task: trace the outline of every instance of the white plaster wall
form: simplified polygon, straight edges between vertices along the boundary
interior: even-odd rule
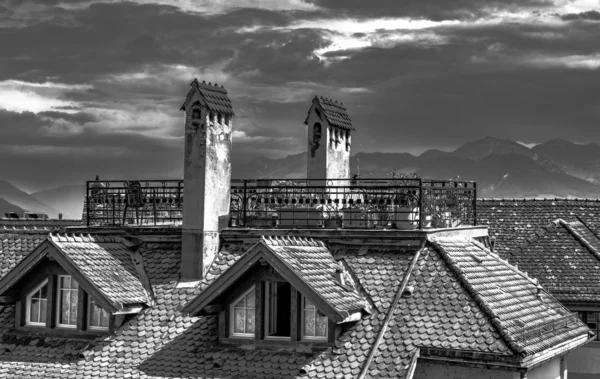
[[[315,111],[314,103],[309,111],[309,115],[307,119],[307,179],[350,179],[350,148],[346,151],[346,142],[345,131],[338,129],[342,136],[339,143],[332,142],[333,138],[333,129],[324,117],[319,118]],[[321,124],[321,139],[313,157],[311,151],[313,144],[313,132],[314,126],[317,122]]]
[[[546,363],[527,372],[527,379],[561,379],[560,358],[555,359],[550,361]]]
[[[595,374],[599,374],[600,378],[600,342],[596,342],[594,341],[585,346],[575,350],[567,356],[567,360],[568,368],[570,373]]]
[[[428,363],[417,362],[417,366],[413,378],[416,379],[470,379],[519,379],[521,375],[517,372],[504,370],[491,370],[448,365]]]

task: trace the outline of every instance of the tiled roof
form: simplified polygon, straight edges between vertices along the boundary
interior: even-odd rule
[[[353,126],[350,118],[347,113],[347,111],[343,104],[343,103],[332,100],[327,98],[315,96],[313,100],[314,106],[318,106],[322,111],[324,116],[327,120],[331,126],[338,127],[345,130],[356,130]],[[308,117],[305,121],[305,125],[308,119]]]
[[[589,302],[600,302],[600,283],[598,279],[600,272],[600,240],[580,221],[567,222],[563,220],[559,220],[542,228],[523,245],[511,251],[510,261],[518,264],[519,268],[535,278],[539,279],[542,285],[546,288],[559,300],[566,303]]]
[[[26,229],[14,230],[6,230],[0,229],[0,278],[4,277],[5,274],[11,270],[28,254],[39,244],[47,238],[47,232],[38,230],[30,230]]]
[[[180,272],[180,242],[147,242],[138,249],[149,278],[156,301],[153,305],[132,316],[112,335],[79,345],[75,341],[44,339],[4,334],[0,342],[7,343],[8,350],[0,348],[0,376],[16,377],[105,378],[119,377],[148,378],[212,378],[217,377],[264,378],[349,378],[358,376],[377,341],[376,349],[365,377],[379,377],[408,378],[420,349],[433,348],[493,354],[495,364],[504,357],[515,357],[491,316],[502,299],[484,292],[481,299],[471,293],[486,287],[478,278],[479,272],[461,260],[473,254],[478,256],[484,253],[461,252],[462,246],[449,247],[442,241],[436,249],[430,246],[423,250],[410,273],[408,285],[414,286],[413,297],[401,298],[388,324],[384,325],[391,303],[415,255],[416,248],[392,246],[355,247],[348,245],[337,257],[349,270],[349,275],[376,306],[358,322],[344,324],[344,329],[332,348],[309,352],[224,348],[217,347],[217,325],[215,316],[186,317],[178,310],[196,296],[194,288],[177,288]],[[221,248],[199,288],[201,293],[244,256],[250,247],[247,243],[231,243]],[[520,299],[530,287],[517,289],[506,282],[508,292]],[[0,323],[5,318],[10,326],[9,310],[0,312]],[[572,329],[585,334],[587,327]],[[459,271],[447,262],[458,262]],[[481,309],[486,303],[491,310]],[[498,259],[481,257],[487,261]]]
[[[563,219],[567,221],[577,221],[577,216],[582,219],[594,230],[600,231],[600,199],[562,199],[477,199],[477,213],[478,225],[489,225],[489,235],[496,237],[497,252],[503,255],[522,244],[539,229],[558,219]]]
[[[186,104],[193,93],[194,89],[199,93],[210,111],[233,116],[234,114],[232,105],[227,93],[227,90],[222,86],[219,87],[217,83],[214,84],[210,83],[207,84],[204,80],[201,84],[196,78],[190,85],[194,88],[187,94]],[[182,105],[182,110],[184,109]]]
[[[369,303],[361,297],[353,285],[352,279],[349,274],[344,274],[344,285],[337,281],[335,274],[337,269],[342,271],[342,266],[336,262],[328,248],[322,242],[307,238],[285,237],[261,237],[260,242],[247,252],[243,260],[241,260],[212,285],[224,291],[227,286],[232,286],[239,277],[262,257],[294,286],[314,303],[318,306],[319,300],[323,301],[326,308],[320,310],[339,322],[347,318],[351,313],[363,310],[370,311]],[[196,299],[185,307],[182,311],[196,314],[220,292],[207,289],[198,295]]]
[[[52,219],[48,220],[38,220],[16,219],[0,219],[0,233],[4,230],[20,229],[37,230],[44,230],[49,231],[58,230],[66,227],[73,226],[82,226],[82,220],[65,220],[67,219],[59,220]]]
[[[336,269],[341,269],[340,263],[336,262],[328,248],[320,241],[316,241],[312,239],[291,237],[267,237],[262,240],[284,262],[307,284],[313,288],[322,298],[340,313],[355,311],[368,308],[368,304],[358,293],[355,289],[351,277],[345,273],[345,288],[335,278]]]
[[[513,350],[521,354],[530,355],[588,332],[586,326],[578,321],[567,328],[558,328],[554,332],[540,336],[523,338],[523,324],[529,330],[546,325],[551,325],[554,321],[570,316],[570,312],[555,299],[538,286],[536,282],[497,255],[492,253],[481,244],[471,239],[440,240],[434,243],[437,250],[460,279],[461,283],[475,299],[480,309],[492,323],[495,329]]]
[[[80,271],[90,282],[114,304],[145,304],[150,300],[139,278],[134,265],[131,251],[120,237],[111,237],[69,234],[50,234],[49,239]]]

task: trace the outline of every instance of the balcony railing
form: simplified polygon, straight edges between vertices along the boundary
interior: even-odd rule
[[[419,229],[426,227],[448,227],[476,224],[476,186],[475,182],[438,181],[418,179],[353,179],[349,180],[240,180],[232,181],[230,224],[233,227],[249,227],[258,228],[273,227],[378,228]]]
[[[176,225],[182,223],[183,180],[155,180],[135,181],[87,181],[86,186],[86,197],[84,215],[87,221],[87,225],[123,226],[127,225],[142,226]]]
[[[556,334],[558,331],[572,327],[577,326],[579,322],[579,318],[577,313],[570,313],[552,321],[544,323],[543,324],[531,327],[525,324],[521,328],[521,329],[516,336],[516,340],[520,342],[526,343],[531,340],[537,339],[546,338],[550,335]]]
[[[476,183],[463,181],[443,181],[419,179],[392,179],[307,180],[232,180],[229,226],[240,228],[381,228],[414,229],[476,225]],[[92,181],[87,183],[86,219],[88,225],[154,225],[181,224],[183,204],[183,181],[166,180],[162,181]]]

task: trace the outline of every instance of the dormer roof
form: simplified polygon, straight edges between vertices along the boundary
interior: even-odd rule
[[[253,246],[247,253],[193,300],[183,308],[182,312],[195,315],[232,285],[249,269],[262,258],[333,321],[340,323],[346,321],[355,314],[363,310],[370,312],[369,304],[358,292],[354,286],[351,278],[348,274],[344,274],[344,283],[340,283],[336,277],[336,270],[343,270],[341,264],[335,260],[330,252],[323,242],[314,240],[310,238],[276,237],[261,237],[260,242]]]
[[[199,82],[198,79],[194,79],[194,81],[190,84],[191,88],[186,96],[186,100],[180,110],[184,110],[191,104],[193,104],[198,101],[209,109],[210,111],[222,114],[233,116],[234,114],[232,105],[227,93],[227,90],[222,86],[220,86],[216,83],[213,84],[209,82],[208,85],[205,81]]]
[[[351,120],[343,103],[320,96],[315,96],[312,107],[317,107],[332,127],[333,126],[346,130],[356,130],[352,125]],[[308,118],[307,117],[303,124],[307,124]]]
[[[118,237],[111,237],[76,234],[50,234],[47,238],[0,280],[0,293],[4,293],[12,287],[46,257],[54,259],[67,273],[75,278],[85,290],[89,293],[102,305],[113,313],[120,312],[126,312],[131,308],[150,303],[150,299],[140,279],[136,269],[132,252],[127,241]]]

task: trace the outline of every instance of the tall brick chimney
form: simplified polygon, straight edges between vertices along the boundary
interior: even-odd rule
[[[307,179],[350,179],[350,161],[351,133],[355,130],[343,104],[327,98],[315,96],[304,123],[308,126]]]
[[[185,111],[184,187],[183,210],[181,280],[187,281],[201,280],[219,250],[219,219],[229,216],[231,175],[232,118],[234,114],[231,102],[223,86],[202,82],[195,79],[192,83],[181,110]]]

